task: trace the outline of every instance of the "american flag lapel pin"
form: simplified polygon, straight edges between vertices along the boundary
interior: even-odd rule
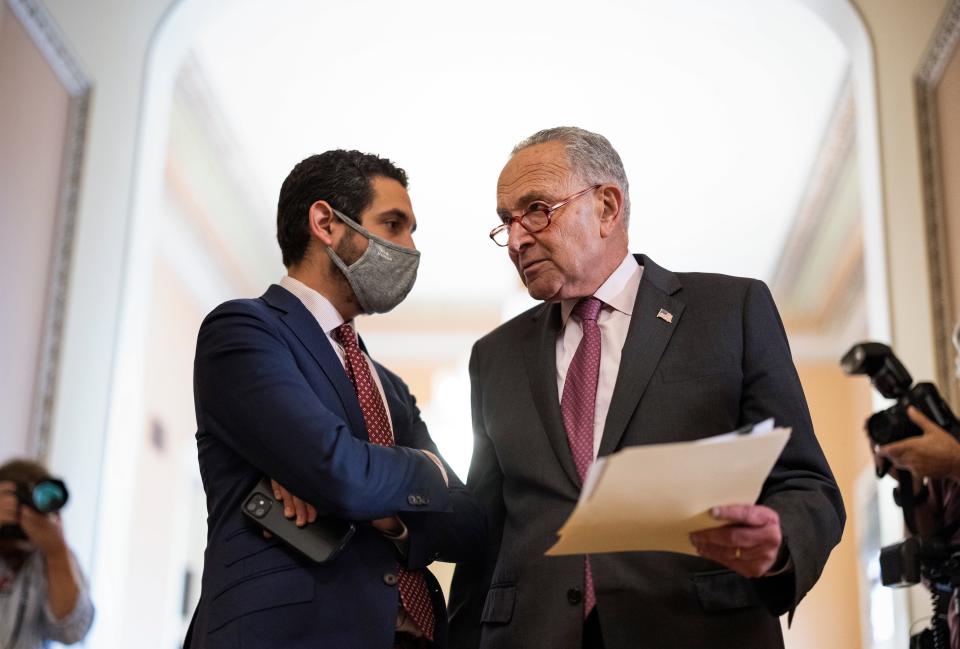
[[[656,316],[668,323],[672,323],[673,318],[673,314],[666,310],[661,308]]]

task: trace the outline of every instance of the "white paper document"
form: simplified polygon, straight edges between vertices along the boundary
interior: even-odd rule
[[[545,553],[551,555],[650,550],[697,554],[689,539],[690,532],[724,525],[709,515],[710,508],[720,505],[756,503],[765,480],[789,439],[790,428],[774,428],[771,419],[747,429],[696,441],[631,447],[597,460],[588,473],[576,508],[558,532],[559,541]]]

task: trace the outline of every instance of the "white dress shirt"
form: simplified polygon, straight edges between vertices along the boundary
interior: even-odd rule
[[[620,365],[622,349],[625,343],[643,269],[629,252],[618,267],[593,295],[604,303],[597,320],[601,335],[601,357],[596,398],[593,452],[596,459]],[[556,356],[558,395],[562,398],[567,371],[583,335],[578,319],[571,322],[570,315],[579,298],[561,301],[561,315],[563,326],[556,339]]]

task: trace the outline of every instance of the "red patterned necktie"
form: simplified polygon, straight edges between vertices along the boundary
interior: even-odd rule
[[[383,400],[373,379],[366,359],[358,344],[354,329],[348,322],[333,330],[334,337],[343,347],[345,355],[345,369],[355,388],[370,442],[386,446],[393,446],[395,442]],[[399,566],[398,571],[398,584],[402,607],[428,640],[432,641],[435,621],[433,607],[425,579],[421,571],[408,571]]]
[[[585,480],[587,472],[593,460],[596,393],[599,374],[601,353],[601,334],[596,320],[604,303],[593,296],[580,300],[575,306],[571,315],[579,320],[583,335],[567,371],[561,401],[561,410],[568,441],[581,482]],[[584,583],[583,614],[585,619],[595,606],[596,600],[589,557],[584,555]]]

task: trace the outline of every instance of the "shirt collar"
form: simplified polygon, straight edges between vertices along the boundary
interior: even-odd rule
[[[598,289],[593,295],[614,309],[626,315],[631,317],[644,267],[639,264],[634,256],[628,252],[620,264]],[[561,315],[563,324],[565,325],[574,307],[580,298],[573,298],[561,301]]]
[[[329,300],[317,291],[296,279],[286,275],[279,281],[279,285],[297,297],[315,318],[325,333],[329,336],[333,330],[345,322],[343,318]]]

